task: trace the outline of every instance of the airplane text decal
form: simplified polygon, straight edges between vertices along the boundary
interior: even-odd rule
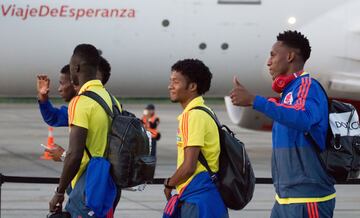
[[[68,5],[61,5],[57,7],[52,7],[48,5],[41,5],[33,7],[29,5],[25,7],[20,7],[13,4],[5,5],[7,4],[1,4],[1,11],[0,15],[3,17],[17,17],[25,21],[30,18],[41,17],[67,18],[78,20],[82,18],[135,18],[136,14],[135,9],[131,8],[78,8],[72,7]]]

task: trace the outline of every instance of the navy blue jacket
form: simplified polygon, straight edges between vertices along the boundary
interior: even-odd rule
[[[335,193],[334,184],[334,179],[328,175],[322,166],[316,150],[316,145],[322,151],[325,147],[326,136],[328,125],[328,106],[327,99],[319,84],[312,79],[307,74],[299,77],[290,82],[285,88],[279,102],[259,96],[255,97],[253,108],[263,113],[274,120],[272,134],[273,147],[272,152],[272,176],[277,195],[281,198],[313,198],[324,197]],[[310,133],[318,145],[313,144],[309,138],[305,133]]]
[[[61,106],[60,109],[58,108],[53,107],[53,106],[49,100],[47,100],[43,102],[38,101],[41,114],[44,120],[49,126],[56,127],[63,127],[68,126],[68,107],[66,106]]]

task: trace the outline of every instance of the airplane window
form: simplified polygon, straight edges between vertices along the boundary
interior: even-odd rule
[[[204,43],[200,43],[199,48],[202,50],[206,49],[207,45]]]
[[[223,50],[227,50],[229,48],[229,44],[227,43],[223,43],[221,46],[221,47]]]
[[[169,20],[165,19],[162,21],[162,25],[165,27],[168,27],[170,23]]]
[[[261,4],[261,0],[218,0],[218,3],[221,4]]]

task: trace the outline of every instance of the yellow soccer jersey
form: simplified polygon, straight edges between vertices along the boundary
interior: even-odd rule
[[[184,149],[188,146],[199,146],[201,149],[201,151],[206,159],[210,168],[213,172],[217,172],[219,168],[219,163],[220,145],[219,134],[217,126],[213,119],[204,111],[193,109],[195,110],[190,110],[193,108],[199,106],[207,107],[209,109],[204,103],[203,97],[199,96],[191,101],[184,110],[181,115],[178,116],[179,123],[177,135],[177,146],[178,150],[177,165],[177,169],[181,166],[184,160]],[[179,194],[185,186],[191,182],[191,181],[197,174],[201,172],[206,171],[206,168],[198,161],[196,170],[194,174],[185,182],[181,184],[176,187]]]
[[[69,120],[70,132],[71,130],[71,126],[74,125],[84,128],[88,130],[86,142],[86,146],[90,152],[93,157],[102,157],[106,148],[109,125],[110,119],[104,110],[97,102],[90,98],[86,96],[76,96],[70,101],[68,112],[69,116]],[[84,84],[80,89],[79,94],[80,94],[86,91],[92,91],[96,93],[104,99],[112,110],[111,104],[112,105],[111,99],[108,93],[99,80],[91,80]],[[85,170],[89,161],[89,158],[85,151],[84,152],[80,167],[78,172],[72,181],[72,187],[75,187],[76,183]],[[118,102],[117,103],[120,109],[120,106]]]

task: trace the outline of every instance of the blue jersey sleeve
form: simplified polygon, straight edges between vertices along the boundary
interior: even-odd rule
[[[58,127],[63,127],[68,126],[68,107],[66,106],[62,106],[59,108],[54,108],[50,101],[46,100],[48,101],[43,102],[39,102],[38,101],[41,114],[44,120],[49,126]]]
[[[309,131],[313,126],[321,121],[322,117],[321,104],[324,104],[325,97],[323,95],[319,95],[318,88],[317,86],[311,83],[311,78],[305,76],[302,80],[301,85],[294,90],[291,97],[292,104],[279,103],[274,101],[272,101],[260,96],[256,96],[254,101],[253,108],[258,111],[263,113],[275,121],[279,123],[294,129],[301,131]]]

